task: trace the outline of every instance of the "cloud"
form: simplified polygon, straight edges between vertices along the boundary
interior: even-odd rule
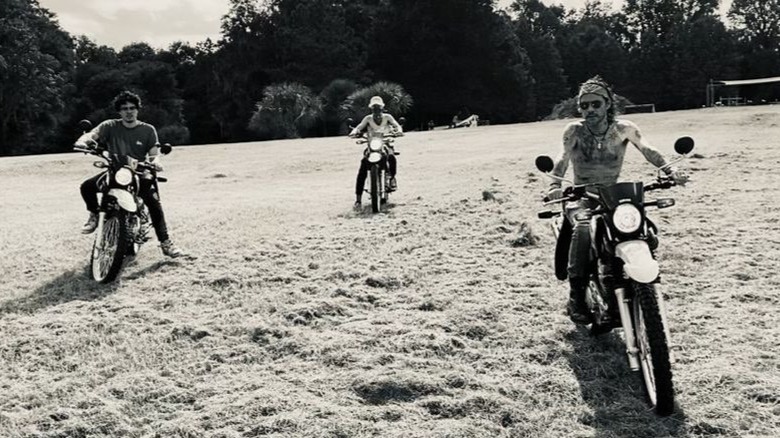
[[[74,35],[85,34],[98,44],[111,46],[118,49],[130,43],[143,41],[156,48],[167,48],[173,41],[187,41],[193,44],[205,40],[208,36],[213,40],[220,38],[220,19],[228,10],[227,0],[137,0],[126,2],[109,2],[102,0],[83,0],[76,2],[69,0],[39,0],[40,4],[57,15],[62,28]]]

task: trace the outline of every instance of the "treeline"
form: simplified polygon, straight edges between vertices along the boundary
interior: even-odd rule
[[[694,108],[705,104],[705,86],[710,79],[780,76],[780,0],[734,0],[729,13],[729,27],[718,16],[718,0],[626,0],[623,9],[614,12],[597,0],[576,11],[534,0],[515,0],[507,10],[497,10],[494,0],[230,0],[230,11],[222,18],[221,39],[190,44],[176,42],[165,50],[156,50],[141,42],[116,50],[82,36],[72,36],[58,25],[56,16],[32,0],[0,0],[0,155],[68,151],[79,119],[88,118],[95,122],[115,116],[109,100],[122,89],[132,89],[143,97],[142,119],[156,125],[163,141],[196,144],[339,134],[344,117],[362,111],[359,105],[368,93],[379,92],[392,99],[395,111],[404,112],[412,129],[429,123],[447,124],[455,113],[475,113],[495,124],[537,120],[549,115],[555,105],[573,94],[580,82],[598,73],[614,85],[619,94],[636,103],[654,103],[658,110]],[[780,97],[780,87],[765,86],[743,89],[742,95],[755,100],[774,100]]]

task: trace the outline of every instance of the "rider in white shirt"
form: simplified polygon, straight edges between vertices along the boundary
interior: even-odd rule
[[[368,115],[348,134],[352,137],[358,136],[363,130],[368,130],[369,134],[381,133],[384,134],[395,132],[399,135],[403,135],[403,130],[401,126],[392,115],[383,112],[385,104],[380,96],[374,96],[370,99],[369,106],[373,113]],[[364,155],[361,163],[356,182],[356,198],[355,207],[359,208],[361,204],[362,195],[367,174],[370,168],[370,164]],[[395,155],[391,153],[387,157],[388,162],[389,188],[392,192],[397,189],[396,175],[397,165]]]

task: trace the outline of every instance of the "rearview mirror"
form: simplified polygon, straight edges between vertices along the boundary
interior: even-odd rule
[[[166,143],[159,147],[161,153],[164,155],[165,155],[169,154],[172,150],[172,147],[170,143]]]
[[[535,163],[537,169],[545,173],[552,171],[554,167],[554,163],[551,157],[545,155],[541,155],[536,158]]]
[[[691,137],[685,136],[686,137],[681,137],[676,140],[674,144],[674,148],[677,153],[681,155],[685,155],[691,152],[694,148],[694,141]]]
[[[93,126],[91,122],[88,120],[84,119],[80,121],[79,120],[78,127],[79,129],[84,132],[91,130]]]

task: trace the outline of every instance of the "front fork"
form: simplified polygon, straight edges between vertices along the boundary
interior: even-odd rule
[[[639,351],[637,347],[635,334],[633,328],[631,309],[629,307],[630,300],[625,298],[625,288],[616,288],[615,292],[617,299],[625,340],[628,359],[630,367],[633,371],[638,371],[640,368],[638,357]],[[654,285],[655,293],[662,322],[668,348],[670,363],[675,363],[675,358],[670,333],[665,303],[661,292],[658,287],[658,283]]]
[[[98,224],[96,230],[96,239],[100,239],[99,240],[102,247],[103,232],[103,229],[105,221],[106,213],[105,211],[100,211],[98,214]]]
[[[636,344],[636,340],[632,320],[631,312],[629,306],[630,301],[625,296],[625,288],[616,288],[615,292],[625,338],[626,350],[630,367],[632,371],[636,371],[640,370],[640,365],[638,355],[639,351]]]

